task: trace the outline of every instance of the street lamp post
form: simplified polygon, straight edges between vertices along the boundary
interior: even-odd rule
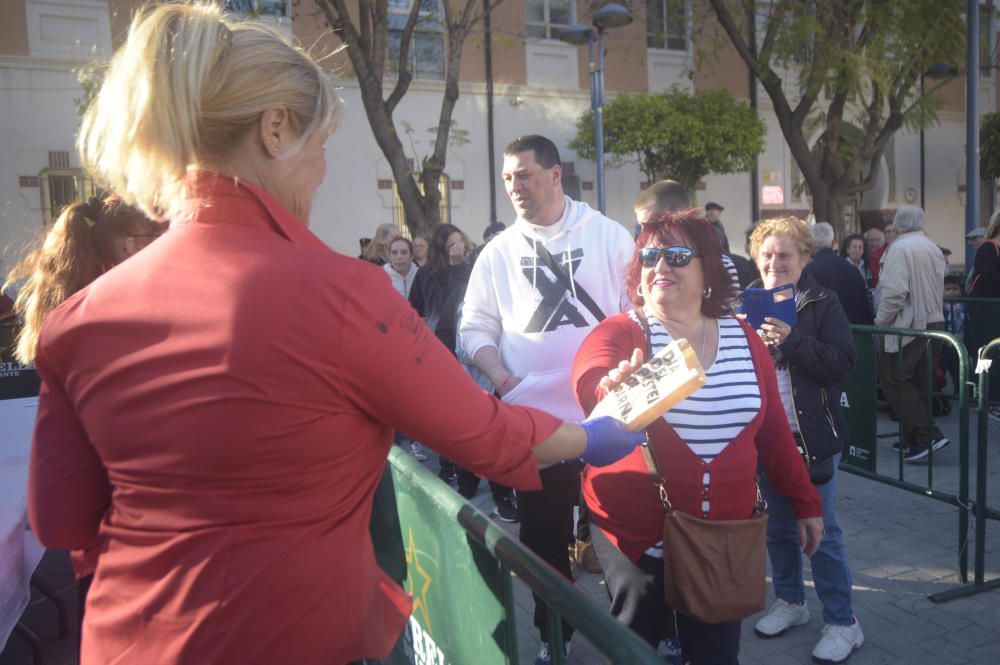
[[[958,75],[959,71],[957,66],[947,63],[935,63],[922,73],[919,83],[919,89],[921,100],[925,95],[924,83],[924,79],[929,78],[935,80],[940,80],[952,78]],[[919,137],[920,194],[920,207],[926,214],[925,181],[925,129],[921,126]]]
[[[590,96],[595,125],[595,141],[596,183],[598,207],[602,215],[606,210],[603,151],[603,109],[605,98],[604,63],[604,30],[628,25],[634,19],[626,7],[615,3],[609,3],[600,8],[593,16],[593,27],[581,24],[571,26],[561,31],[559,39],[564,42],[579,46],[584,44],[588,45]],[[597,62],[594,56],[595,40],[597,48]]]

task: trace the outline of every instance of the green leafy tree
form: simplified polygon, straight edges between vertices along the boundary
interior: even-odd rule
[[[702,178],[711,173],[724,174],[749,170],[763,149],[766,126],[749,106],[738,102],[726,91],[705,91],[692,94],[675,87],[666,92],[618,96],[606,104],[604,111],[604,150],[611,155],[612,164],[636,163],[649,182],[665,178],[676,180],[692,192]],[[589,159],[595,159],[593,110],[587,110],[578,121],[576,138],[569,145],[580,155]]]
[[[1000,113],[995,112],[983,115],[981,122],[980,137],[980,169],[982,179],[993,180],[1000,178]]]
[[[965,47],[964,0],[707,0],[707,11],[714,16],[734,49],[755,74],[771,100],[778,123],[812,197],[815,219],[831,223],[842,235],[845,229],[844,209],[849,199],[875,186],[886,147],[895,132],[904,127],[914,130],[936,123],[938,82],[920,94],[921,75],[934,63],[961,63]],[[849,129],[852,123],[860,132]]]

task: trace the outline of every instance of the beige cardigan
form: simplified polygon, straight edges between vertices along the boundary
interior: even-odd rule
[[[940,248],[921,231],[914,231],[901,235],[882,256],[879,283],[881,298],[875,318],[875,326],[926,330],[928,324],[943,321],[943,281],[946,271],[946,263]],[[886,335],[884,339],[884,351],[894,353],[900,351],[900,338],[904,346],[915,338]]]

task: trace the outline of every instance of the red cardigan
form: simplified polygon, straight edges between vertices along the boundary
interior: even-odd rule
[[[396,427],[469,468],[521,489],[541,486],[531,448],[558,428],[559,421],[541,412],[505,405],[480,389],[392,286],[381,267],[336,254],[262,190],[204,173],[198,183],[200,194],[163,237],[94,282],[48,316],[36,361],[43,381],[30,470],[29,506],[32,528],[48,548],[79,548],[99,535],[105,540],[86,608],[81,659],[83,664],[336,664],[388,654],[408,618],[412,600],[376,566],[368,530],[373,497]]]
[[[770,480],[779,493],[789,497],[797,518],[821,516],[822,512],[820,497],[810,480],[789,428],[778,390],[773,364],[764,344],[749,326],[741,324],[749,343],[761,393],[761,408],[748,425],[711,463],[706,463],[693,453],[662,418],[648,428],[651,443],[663,468],[668,493],[674,508],[700,517],[703,498],[710,500],[709,520],[744,519],[751,515],[756,498],[755,478],[759,456]],[[641,453],[638,449],[619,462],[602,468],[586,467],[583,476],[583,493],[591,512],[592,519],[634,563],[650,547],[662,539],[663,508]],[[604,394],[598,387],[599,381],[622,360],[629,358],[635,348],[647,349],[644,332],[625,312],[604,320],[587,337],[576,355],[572,374],[578,401],[588,414]],[[703,474],[710,472],[708,495],[703,497]]]

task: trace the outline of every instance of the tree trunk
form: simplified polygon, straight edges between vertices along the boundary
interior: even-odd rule
[[[815,222],[827,222],[833,226],[836,238],[843,239],[846,234],[846,228],[844,213],[847,201],[846,195],[835,191],[831,191],[828,187],[821,186],[813,190],[813,213],[815,217]]]

